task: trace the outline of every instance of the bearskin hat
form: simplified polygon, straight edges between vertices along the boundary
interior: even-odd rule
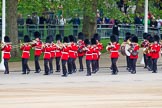
[[[94,38],[99,41],[100,41],[100,37],[98,33],[96,33],[93,35],[93,39]]]
[[[51,42],[55,41],[54,40],[53,35],[49,35]]]
[[[159,41],[160,39],[158,35],[154,35],[154,41],[160,42]]]
[[[34,36],[35,38],[39,38],[40,39],[41,38],[41,34],[37,31],[35,33],[34,31]]]
[[[131,39],[131,43],[132,42],[138,43],[138,37],[137,36],[133,36]]]
[[[143,39],[147,39],[147,33],[143,33]]]
[[[130,32],[126,32],[125,36],[125,40],[127,40],[131,38],[131,33]]]
[[[51,43],[52,41],[51,42],[51,38],[52,37],[48,36],[46,38],[46,43]]]
[[[160,38],[162,41],[162,34],[160,34]]]
[[[116,42],[117,40],[115,35],[111,35],[110,38],[111,43],[112,42]]]
[[[61,42],[62,40],[61,35],[59,34],[57,34],[56,37],[56,41],[60,40]]]
[[[24,42],[31,42],[31,40],[29,36],[27,35],[25,35],[24,38]]]
[[[91,39],[91,44],[94,45],[96,44],[96,39],[94,38]]]
[[[7,36],[4,37],[4,42],[10,42],[10,38]]]
[[[85,39],[84,42],[86,46],[90,44],[90,43],[89,39]]]
[[[69,41],[72,42],[74,42],[74,36],[72,35],[67,36],[69,37]]]
[[[148,32],[146,37],[148,38],[146,38],[149,42],[149,38],[152,37],[150,33],[149,35]]]
[[[83,40],[84,40],[84,34],[81,32],[79,32],[78,35],[78,39]]]
[[[153,43],[154,42],[154,38],[151,36],[150,36],[147,38],[150,43]]]
[[[69,43],[69,38],[68,37],[64,37],[63,40],[64,43]]]

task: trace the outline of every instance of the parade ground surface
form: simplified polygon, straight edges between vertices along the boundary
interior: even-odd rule
[[[11,71],[9,75],[4,75],[1,71],[0,76],[0,108],[162,108],[162,61],[161,57],[158,61],[158,73],[153,73],[144,69],[142,64],[140,62],[142,57],[140,56],[137,62],[137,74],[131,74],[126,71],[125,62],[125,57],[121,56],[118,61],[119,71],[118,75],[111,75],[110,69],[107,67],[110,67],[110,60],[107,54],[103,54],[101,57],[100,64],[101,67],[99,72],[90,76],[86,76],[86,68],[84,72],[77,72],[67,77],[61,77],[61,72],[59,73],[54,72],[54,74],[46,76],[44,76],[42,70],[41,73],[37,74],[32,71],[27,75],[21,75],[21,62],[15,62],[9,63],[10,67],[10,71]],[[31,60],[29,63],[30,69],[34,70],[34,65]],[[43,61],[39,61],[41,62],[42,69],[43,71],[43,65]]]

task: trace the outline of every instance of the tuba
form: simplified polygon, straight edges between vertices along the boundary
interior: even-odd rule
[[[113,46],[111,42],[109,42],[106,47],[106,49],[109,55],[111,53],[109,49],[108,51],[108,48],[112,48]]]

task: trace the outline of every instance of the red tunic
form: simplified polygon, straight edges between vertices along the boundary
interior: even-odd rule
[[[21,46],[20,50],[22,50],[22,58],[26,58],[26,59],[30,58],[30,53],[31,45],[30,45],[27,43],[25,43],[25,44]]]
[[[93,55],[93,60],[98,60],[99,58],[99,48],[95,45],[93,46],[93,50],[92,57]]]
[[[92,56],[93,50],[94,49],[90,46],[86,47],[86,49],[87,47],[86,52],[85,56],[86,54],[86,60],[93,60],[93,54]]]
[[[85,46],[85,44],[83,40],[80,40],[77,42],[78,46],[78,57],[80,57],[84,56],[85,52],[82,50]]]
[[[51,45],[51,58],[54,58],[55,56],[56,45],[53,43]]]
[[[97,54],[101,55],[101,50],[103,50],[103,46],[102,43],[98,42],[97,44],[98,50],[99,48],[99,53]]]
[[[149,57],[152,56],[152,52],[150,52],[145,55]],[[149,43],[148,46],[150,50],[152,46],[152,43]]]
[[[148,47],[149,43],[149,41],[148,40],[144,40],[141,44],[141,47],[145,47],[144,48]]]
[[[42,52],[42,42],[41,41],[37,41],[36,43],[31,46],[35,48],[35,51],[34,55],[36,56],[40,56]]]
[[[7,44],[0,50],[5,52],[4,53],[3,58],[6,59],[10,59],[11,55],[10,56],[10,52],[12,48],[11,44]]]
[[[56,43],[55,53],[55,57],[61,57],[62,52],[61,54],[61,48],[60,50],[59,44]]]
[[[132,48],[133,51],[138,51],[139,49],[139,45],[136,43],[132,43],[133,47]],[[132,55],[132,54],[131,52],[130,59],[137,59],[138,57],[138,53],[136,56]]]
[[[46,43],[44,48],[42,50],[44,53],[44,59],[50,59],[51,57],[51,45],[48,43]]]
[[[151,58],[155,59],[159,58],[160,46],[157,42],[157,44],[154,43],[151,48],[151,52],[152,52]]]
[[[75,43],[71,43],[70,47],[69,48],[69,57],[72,58],[76,58],[77,56],[76,51],[77,53],[78,48],[76,44]]]
[[[68,60],[69,56],[69,47],[68,46],[64,46],[62,50],[62,53],[61,60]]]
[[[120,48],[120,44],[115,42],[112,44],[112,47],[108,47],[108,49],[106,49],[110,51],[110,57],[113,58],[118,58],[119,56],[119,51],[118,51]]]

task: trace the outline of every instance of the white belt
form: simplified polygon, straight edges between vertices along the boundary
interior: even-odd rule
[[[10,52],[3,52],[5,53],[9,53],[10,55]]]
[[[96,55],[98,54],[96,53],[91,53]]]
[[[69,52],[74,52],[76,51],[69,50]]]
[[[50,52],[43,52],[46,53],[50,54]]]
[[[91,54],[85,54],[88,55],[93,55]]]
[[[36,50],[40,50],[42,49],[36,48],[34,49]]]
[[[60,50],[56,50],[55,52],[62,52]]]
[[[28,51],[22,51],[28,53],[30,52]]]
[[[62,52],[62,54],[68,54],[68,52]]]
[[[119,52],[117,51],[110,51],[113,52]]]
[[[50,51],[53,52],[55,53],[55,51]]]

